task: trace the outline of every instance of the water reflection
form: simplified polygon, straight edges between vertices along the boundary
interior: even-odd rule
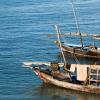
[[[100,96],[98,95],[93,94],[91,95],[92,94],[87,94],[74,91],[70,90],[68,90],[61,88],[55,87],[57,86],[50,85],[43,83],[42,84],[35,88],[33,92],[33,96],[34,94],[36,98],[36,94],[38,99],[39,100],[99,100]]]

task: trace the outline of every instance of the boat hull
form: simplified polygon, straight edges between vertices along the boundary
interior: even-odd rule
[[[78,57],[82,57],[93,58],[100,58],[100,50],[91,50],[93,51],[82,50],[81,47],[78,47],[76,48],[68,46],[62,45],[62,48],[65,53],[65,56],[67,52],[67,54],[70,53],[70,54]]]
[[[91,85],[86,86],[84,85],[74,84],[69,82],[58,80],[54,78],[52,77],[54,76],[52,76],[40,71],[39,69],[33,69],[33,70],[36,74],[37,75],[38,75],[40,79],[44,81],[46,83],[48,83],[62,88],[69,89],[82,92],[89,93],[100,94],[100,87],[94,86],[89,86]]]

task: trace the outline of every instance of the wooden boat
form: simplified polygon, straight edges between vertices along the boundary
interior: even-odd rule
[[[67,43],[67,45],[63,42],[61,42],[60,38],[61,34],[59,29],[57,25],[55,25],[56,33],[57,31],[58,40],[53,42],[55,42],[55,44],[57,44],[60,49],[61,47],[63,52],[64,50],[65,54],[67,53],[68,54],[69,53],[73,56],[79,57],[83,57],[87,58],[85,57],[92,58],[100,58],[100,48],[96,46],[92,45],[85,46],[84,47],[81,33],[79,34],[78,32],[78,37],[80,34],[81,40],[81,45],[68,45]],[[95,37],[99,38],[99,35],[95,35]]]
[[[96,40],[100,40],[100,35],[96,35],[98,36],[94,36],[95,41]]]
[[[60,65],[60,68],[63,68],[64,64],[65,63],[56,63],[52,62],[54,63],[46,62],[48,63],[44,62],[46,63],[42,62],[24,62],[24,65],[29,67],[34,71],[36,75],[38,75],[41,80],[43,80],[43,82],[50,84],[52,84],[59,87],[67,89],[69,89],[82,92],[89,93],[100,94],[100,73],[99,75],[100,69],[100,65],[80,65],[80,67],[85,66],[83,67],[88,66],[86,67],[88,70],[88,78],[87,76],[86,80],[82,81],[81,79],[81,81],[77,79],[75,79],[75,77],[72,73],[70,68],[69,72],[70,70],[70,77],[69,75],[66,70],[66,73],[59,70],[58,71],[58,67],[56,66]],[[73,65],[75,66],[79,66],[79,64],[75,65],[76,64],[72,64],[73,67]],[[84,75],[83,75],[84,77],[86,76]],[[81,75],[80,76],[81,78]]]
[[[60,41],[59,40],[59,44],[61,52],[63,57],[64,63],[50,62],[23,62],[24,66],[31,68],[35,73],[35,74],[39,76],[39,78],[45,82],[45,83],[52,84],[59,87],[63,87],[62,88],[74,90],[82,92],[91,93],[100,94],[100,84],[99,86],[100,82],[100,62],[97,62],[97,64],[91,65],[72,64],[68,64],[68,62],[66,61],[62,46]],[[59,36],[58,37],[59,39]]]
[[[76,46],[66,45],[63,43],[61,43],[62,48],[64,52],[68,54],[69,53],[73,56],[79,57],[83,57],[94,58],[100,58],[100,48],[98,48],[95,46],[90,45],[88,46],[84,46],[83,48],[80,46]],[[59,46],[59,42],[57,41],[54,42]]]
[[[100,94],[100,84],[99,86],[100,82],[100,62],[96,62],[98,63],[93,65],[89,65],[85,64],[87,65],[75,64],[68,64],[68,63],[65,58],[65,55],[63,51],[63,48],[60,41],[59,40],[59,44],[61,52],[63,57],[64,63],[50,62],[23,62],[24,66],[31,68],[35,73],[35,74],[39,76],[39,78],[45,82],[45,83],[52,84],[59,87],[63,87],[62,88],[74,90],[82,92],[91,93]],[[59,36],[58,37],[59,39]]]
[[[91,93],[100,94],[100,62],[97,62],[97,64],[92,65],[72,64],[68,64],[68,63],[65,58],[64,50],[63,49],[67,50],[66,49],[61,43],[60,40],[60,33],[57,27],[58,26],[54,26],[56,27],[56,30],[58,34],[58,44],[59,46],[63,57],[64,63],[52,62],[23,62],[24,66],[31,68],[35,73],[35,74],[39,76],[39,78],[45,82],[45,83],[52,84],[56,86],[64,88],[73,90],[82,92]],[[69,48],[71,49],[67,51],[69,51],[73,50],[73,48]],[[98,51],[93,50],[94,52],[94,53]],[[83,48],[83,44],[82,47],[83,51],[84,50]],[[80,52],[80,47],[79,50],[78,52]],[[90,50],[92,50],[91,48]]]
[[[65,53],[70,53],[72,55],[79,57],[83,57],[96,58],[100,58],[100,48],[98,48],[98,47],[93,45],[85,46],[84,46],[83,42],[83,38],[81,37],[85,36],[89,36],[88,35],[87,33],[81,33],[80,31],[78,22],[75,10],[73,0],[71,0],[73,12],[75,19],[77,32],[76,33],[68,34],[66,35],[79,36],[80,38],[80,40],[81,46],[73,46],[65,45],[64,43],[60,43],[60,36],[62,36],[61,32],[60,31],[60,30],[57,25],[55,27],[56,31],[58,35],[57,34],[58,38],[58,41],[54,42],[61,48],[62,46],[63,51],[67,52]],[[95,35],[89,35],[96,38],[94,39],[100,39],[100,35],[98,34],[93,34]]]

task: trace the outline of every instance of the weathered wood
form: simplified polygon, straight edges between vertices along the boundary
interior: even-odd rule
[[[85,86],[83,85],[75,84],[68,82],[60,81],[56,79],[49,75],[39,71],[40,70],[34,70],[37,74],[38,72],[38,74],[40,78],[41,79],[45,82],[55,85],[59,87],[60,87],[64,88],[78,91],[82,92],[91,93],[100,94],[100,86],[93,86],[89,85]]]
[[[42,61],[38,62],[28,61],[27,62],[23,62],[23,65],[27,66],[36,65],[44,65],[51,66],[51,63],[53,62],[40,62]],[[77,67],[78,66],[86,66],[90,68],[92,69],[90,70],[100,70],[100,65],[96,65],[84,64],[70,64],[70,67],[72,65]],[[64,63],[58,63],[59,65],[59,67],[63,67],[64,65]]]
[[[100,35],[98,35],[96,36],[92,37],[97,40],[100,40]]]
[[[99,82],[100,82],[100,80],[89,79],[92,81]]]
[[[98,86],[98,82],[100,82],[100,78],[99,80],[100,76],[99,72],[100,70],[100,65],[93,65],[91,66],[90,67],[89,80],[89,84],[91,84],[91,82],[96,82],[97,87]],[[93,71],[92,72],[92,70],[93,70]]]
[[[85,46],[83,50],[82,47],[79,47],[69,46],[62,43],[62,45],[61,45],[64,52],[65,52],[65,56],[67,52],[68,53],[75,56],[80,57],[94,58],[100,58],[100,50],[97,49],[93,46]],[[59,47],[59,44],[56,40],[56,43]]]
[[[97,75],[96,73],[92,73],[89,75]],[[98,74],[99,77],[100,75],[100,74]]]
[[[42,65],[43,64],[49,66],[51,65],[51,62],[35,62],[29,61],[31,62],[27,61],[29,62],[23,62],[23,64],[27,66],[31,66],[32,64],[37,65]],[[57,63],[59,64],[59,68],[60,67],[64,66],[64,63]]]
[[[50,64],[51,66],[51,62],[24,62],[23,64],[31,68],[36,74],[37,75],[41,78],[40,79],[47,83],[49,83],[57,86],[60,87],[68,89],[70,89],[83,92],[92,93],[100,94],[100,86],[98,86],[98,81],[99,82],[100,82],[99,78],[97,77],[99,77],[99,73],[98,72],[100,70],[100,69],[98,71],[97,69],[99,66],[100,68],[100,65],[82,65],[80,66],[80,64],[75,64],[75,65],[77,69],[77,66],[83,67],[82,66],[89,68],[88,69],[89,75],[86,81],[88,80],[88,84],[90,85],[83,85],[84,82],[76,84],[77,83],[72,83],[74,82],[70,79],[68,74],[60,73],[59,70],[54,72],[53,71],[50,73],[46,72],[46,70],[43,70],[43,71],[37,68],[33,67],[34,68],[30,67],[32,64],[37,64],[35,65],[39,64],[42,65],[40,64],[45,64],[49,65]],[[91,71],[95,69],[97,72],[98,73],[93,74],[95,73],[91,73],[93,72]],[[92,84],[92,83],[90,82],[95,82],[97,85],[95,86],[90,84]],[[95,75],[96,77],[96,79],[92,79],[92,75]],[[64,63],[60,63],[58,64],[64,65]],[[57,79],[58,78],[61,78],[61,80]],[[58,77],[56,78],[53,77]],[[65,80],[62,80],[63,79]]]
[[[65,33],[59,35],[61,36],[80,36],[80,33],[74,32],[70,32],[72,33]],[[98,34],[91,34],[87,33],[83,32],[85,33],[81,33],[82,37],[88,37],[86,36],[95,37],[99,37],[100,35]],[[57,34],[48,34],[49,37],[53,36],[57,36]]]
[[[100,65],[92,65],[90,66],[91,70],[100,70]]]

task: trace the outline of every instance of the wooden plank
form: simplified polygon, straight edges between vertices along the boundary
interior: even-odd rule
[[[51,62],[37,62],[30,61],[26,62],[23,62],[24,65],[29,66],[33,64],[37,65],[41,65],[44,64],[50,66],[51,64]],[[91,67],[91,69],[98,70],[100,70],[100,65],[82,65],[83,66]],[[64,65],[64,63],[58,63],[59,65],[59,67],[63,67]],[[81,64],[73,64],[73,65],[77,66],[76,65],[80,66]]]
[[[70,89],[83,92],[89,93],[93,93],[100,94],[100,86],[87,85],[87,86],[76,84],[75,84],[68,82],[60,81],[56,79],[51,76],[41,72],[38,71],[40,70],[37,70],[39,74],[40,79],[42,79],[45,83],[45,81],[49,83],[57,86],[60,87],[68,89]]]
[[[89,75],[93,75],[96,76],[97,74],[96,73],[92,73]],[[98,74],[98,76],[100,76],[100,74]]]
[[[90,79],[90,81],[100,82],[100,80]]]
[[[48,66],[52,65],[51,64],[51,62],[33,62],[29,61],[31,62],[24,62],[22,63],[26,66],[31,66],[32,64],[36,65],[40,65],[44,64]],[[58,63],[59,65],[59,67],[63,67],[64,65],[64,63]]]
[[[74,32],[70,32],[72,33],[65,33],[59,35],[61,36],[80,36],[80,33]],[[88,37],[86,36],[95,37],[99,37],[100,35],[98,34],[90,34],[83,32],[85,33],[81,33],[82,37]],[[46,34],[50,37],[53,36],[57,36],[57,34]]]
[[[100,65],[92,65],[89,67],[93,70],[100,70]]]

